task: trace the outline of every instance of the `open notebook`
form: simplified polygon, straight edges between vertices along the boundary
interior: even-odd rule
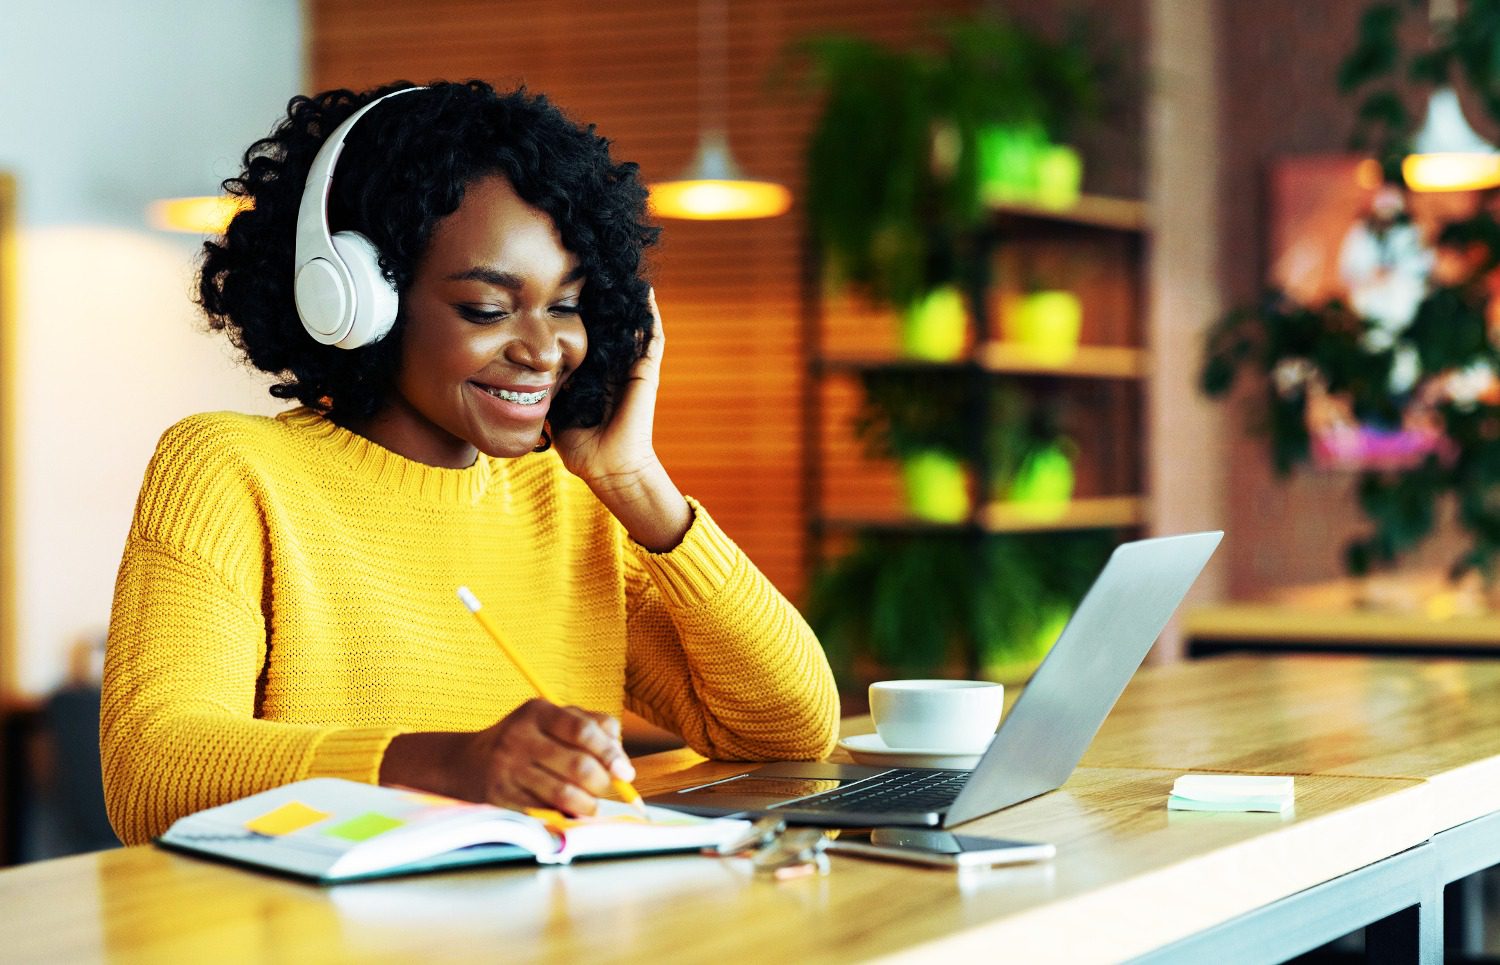
[[[404,789],[364,784],[333,778],[318,778],[297,782],[180,818],[156,841],[164,847],[215,857],[329,883],[478,864],[528,860],[549,864],[567,863],[576,857],[637,854],[713,847],[742,836],[749,824],[738,820],[708,820],[661,808],[648,808],[649,821],[628,805],[602,800],[598,816],[571,820],[551,812],[538,812],[538,816]]]

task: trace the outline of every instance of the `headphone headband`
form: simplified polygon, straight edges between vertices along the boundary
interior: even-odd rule
[[[377,251],[369,240],[356,232],[330,233],[326,209],[335,167],[349,132],[368,111],[389,98],[425,88],[411,87],[381,96],[355,111],[330,134],[318,151],[309,170],[299,207],[295,238],[294,261],[295,297],[298,313],[308,333],[319,342],[353,349],[377,340],[388,332],[395,319],[396,293],[379,271]]]

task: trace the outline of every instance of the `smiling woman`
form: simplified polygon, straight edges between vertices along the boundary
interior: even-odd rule
[[[101,740],[107,807],[123,840],[145,841],[181,815],[308,776],[335,776],[422,788],[470,799],[590,814],[612,780],[632,777],[616,718],[627,706],[709,756],[739,759],[816,758],[832,749],[839,708],[827,662],[808,626],[698,504],[678,491],[651,442],[664,342],[662,321],[642,272],[642,251],[655,240],[634,164],[613,162],[605,139],[570,122],[542,97],[470,84],[437,84],[375,104],[406,86],[295,98],[278,129],[247,151],[244,173],[225,187],[254,201],[205,252],[200,295],[213,327],[227,331],[251,365],[281,377],[271,393],[303,404],[273,419],[221,413],[190,417],[166,432],[148,469],[118,578],[108,646]],[[356,231],[400,303],[388,335],[351,350],[314,338],[290,269],[306,233],[303,185],[345,136],[321,226],[338,242]],[[456,586],[471,585],[508,640],[566,707],[539,700],[453,597]]]
[[[404,299],[406,364],[399,369],[391,407],[351,426],[362,435],[394,451],[408,451],[422,463],[460,468],[473,463],[476,448],[492,456],[517,457],[537,447],[553,397],[565,388],[585,357],[589,339],[578,308],[586,279],[576,257],[565,248],[551,218],[522,201],[504,177],[490,175],[471,184],[459,209],[437,225]]]

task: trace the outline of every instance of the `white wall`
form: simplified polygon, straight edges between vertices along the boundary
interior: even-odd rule
[[[239,367],[221,335],[206,334],[190,295],[200,238],[154,231],[145,224],[144,207],[154,198],[214,192],[218,181],[237,172],[240,152],[269,129],[289,97],[303,89],[303,15],[298,0],[91,0],[68,6],[42,0],[5,0],[0,26],[0,169],[16,176],[19,196],[19,285],[13,398],[16,448],[17,678],[21,691],[40,695],[63,678],[69,648],[80,637],[101,634],[106,625],[114,576],[142,473],[160,432],[183,415],[209,409],[272,412],[281,406],[265,394],[266,379]]]

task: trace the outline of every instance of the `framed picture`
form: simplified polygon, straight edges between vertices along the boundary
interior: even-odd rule
[[[1415,193],[1382,182],[1378,163],[1355,155],[1324,155],[1280,160],[1273,165],[1270,178],[1270,284],[1304,306],[1319,306],[1338,299],[1372,324],[1363,336],[1366,349],[1390,349],[1411,323],[1432,282],[1462,272],[1458,253],[1443,250],[1435,243],[1444,225],[1474,215],[1481,198],[1477,192]],[[1396,397],[1409,396],[1399,424],[1375,424],[1356,418],[1347,402],[1311,384],[1308,388],[1307,421],[1315,466],[1351,470],[1409,467],[1446,445],[1436,417],[1424,403],[1422,375],[1413,349],[1399,346],[1394,361],[1391,390]]]

